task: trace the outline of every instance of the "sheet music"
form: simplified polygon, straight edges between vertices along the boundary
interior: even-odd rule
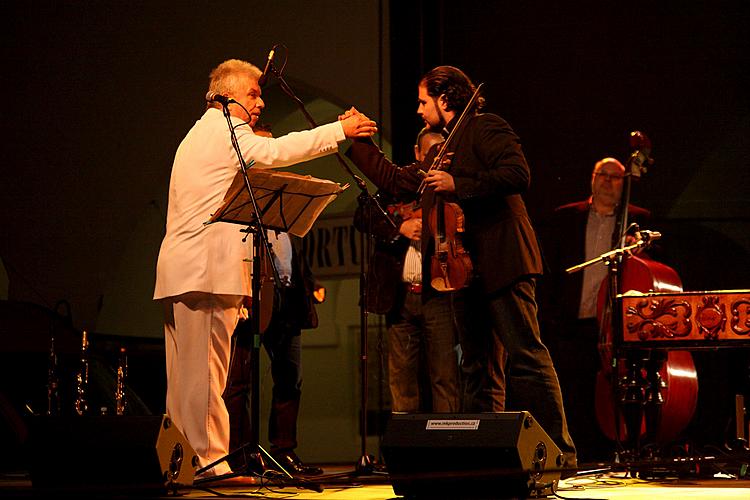
[[[247,172],[265,227],[287,232],[296,236],[304,237],[322,212],[348,185],[342,186],[335,182],[310,176],[259,168],[250,168]],[[249,225],[255,221],[255,216],[250,198],[247,192],[242,172],[238,171],[218,210],[209,219],[210,223],[221,221]]]

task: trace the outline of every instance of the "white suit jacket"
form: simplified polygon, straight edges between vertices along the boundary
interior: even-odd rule
[[[243,244],[243,226],[227,223],[204,224],[220,205],[239,167],[236,154],[232,147],[227,124],[221,110],[209,108],[183,139],[176,153],[170,180],[166,232],[158,258],[154,299],[170,297],[193,291],[222,294],[251,296],[250,278],[252,247],[251,237]],[[254,168],[274,168],[287,166],[333,153],[345,138],[341,124],[334,122],[308,131],[294,132],[278,138],[257,137],[246,124],[235,129],[244,159],[256,161]],[[243,122],[232,117],[235,126]]]

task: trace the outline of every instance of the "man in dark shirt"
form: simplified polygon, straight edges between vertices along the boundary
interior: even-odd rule
[[[463,317],[464,295],[462,290],[441,294],[432,294],[423,302],[422,258],[421,245],[422,221],[414,195],[398,203],[395,198],[383,190],[375,194],[382,205],[386,206],[395,226],[376,210],[371,213],[361,204],[355,214],[355,226],[361,231],[367,231],[375,236],[375,250],[368,264],[368,311],[385,315],[388,328],[388,380],[391,397],[391,409],[395,412],[410,412],[425,411],[454,413],[460,411],[460,398],[457,351],[458,335],[455,317]],[[414,157],[421,162],[432,146],[443,141],[442,135],[426,127],[418,134]],[[430,385],[420,383],[420,375],[426,373]]]
[[[541,232],[545,256],[551,272],[544,280],[540,289],[542,297],[542,330],[544,341],[549,347],[559,375],[571,433],[575,440],[581,460],[587,462],[599,461],[611,458],[613,446],[600,430],[596,419],[595,396],[597,373],[600,368],[600,357],[598,349],[599,329],[597,318],[597,296],[602,282],[607,276],[607,267],[601,262],[588,267],[581,272],[566,274],[565,269],[597,257],[615,247],[616,216],[623,192],[625,168],[617,159],[609,157],[596,162],[591,177],[591,195],[588,199],[560,206],[545,223]],[[628,211],[630,220],[643,223],[650,214],[644,209],[629,204]]]

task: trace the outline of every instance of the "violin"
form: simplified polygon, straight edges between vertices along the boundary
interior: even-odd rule
[[[435,206],[430,210],[428,221],[430,232],[435,241],[435,251],[431,263],[431,284],[434,289],[442,292],[458,290],[466,286],[474,269],[467,251],[463,247],[460,234],[464,232],[464,213],[458,204],[436,200]],[[421,203],[417,200],[397,203],[387,205],[387,210],[390,215],[404,221],[416,218],[421,219],[423,213]]]
[[[434,242],[434,252],[430,263],[431,279],[431,286],[436,290],[442,292],[454,291],[468,286],[473,273],[473,266],[468,251],[464,248],[461,237],[465,230],[465,219],[463,211],[457,203],[446,202],[441,195],[436,193],[434,202],[427,219],[428,227]],[[479,96],[483,84],[480,84],[477,88],[461,114],[446,140],[441,146],[432,163],[429,171],[445,169],[449,166],[448,156],[449,146],[464,122],[466,117],[473,108]],[[426,185],[423,181],[418,192],[423,193]]]
[[[434,208],[429,213],[429,223],[435,244],[435,249],[431,262],[431,285],[435,290],[443,292],[458,290],[468,285],[473,271],[473,266],[468,253],[463,247],[460,234],[464,232],[464,213],[457,203],[451,203],[437,200]]]
[[[414,218],[422,218],[422,209],[420,203],[416,200],[389,204],[386,209],[391,216],[404,221]]]

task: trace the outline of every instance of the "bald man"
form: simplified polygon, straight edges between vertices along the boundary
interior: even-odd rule
[[[596,317],[597,295],[602,282],[607,276],[607,267],[602,263],[598,263],[570,276],[563,271],[569,267],[596,257],[612,249],[615,244],[616,217],[622,196],[626,168],[616,158],[606,157],[595,163],[590,180],[591,194],[587,199],[558,207],[541,231],[544,253],[551,271],[541,284],[542,303],[540,308],[543,338],[551,353],[559,376],[570,432],[576,444],[580,462],[588,462],[612,459],[613,446],[600,431],[595,416],[595,383],[600,361],[598,349],[599,328]],[[642,222],[648,218],[649,211],[629,204],[629,221]]]

